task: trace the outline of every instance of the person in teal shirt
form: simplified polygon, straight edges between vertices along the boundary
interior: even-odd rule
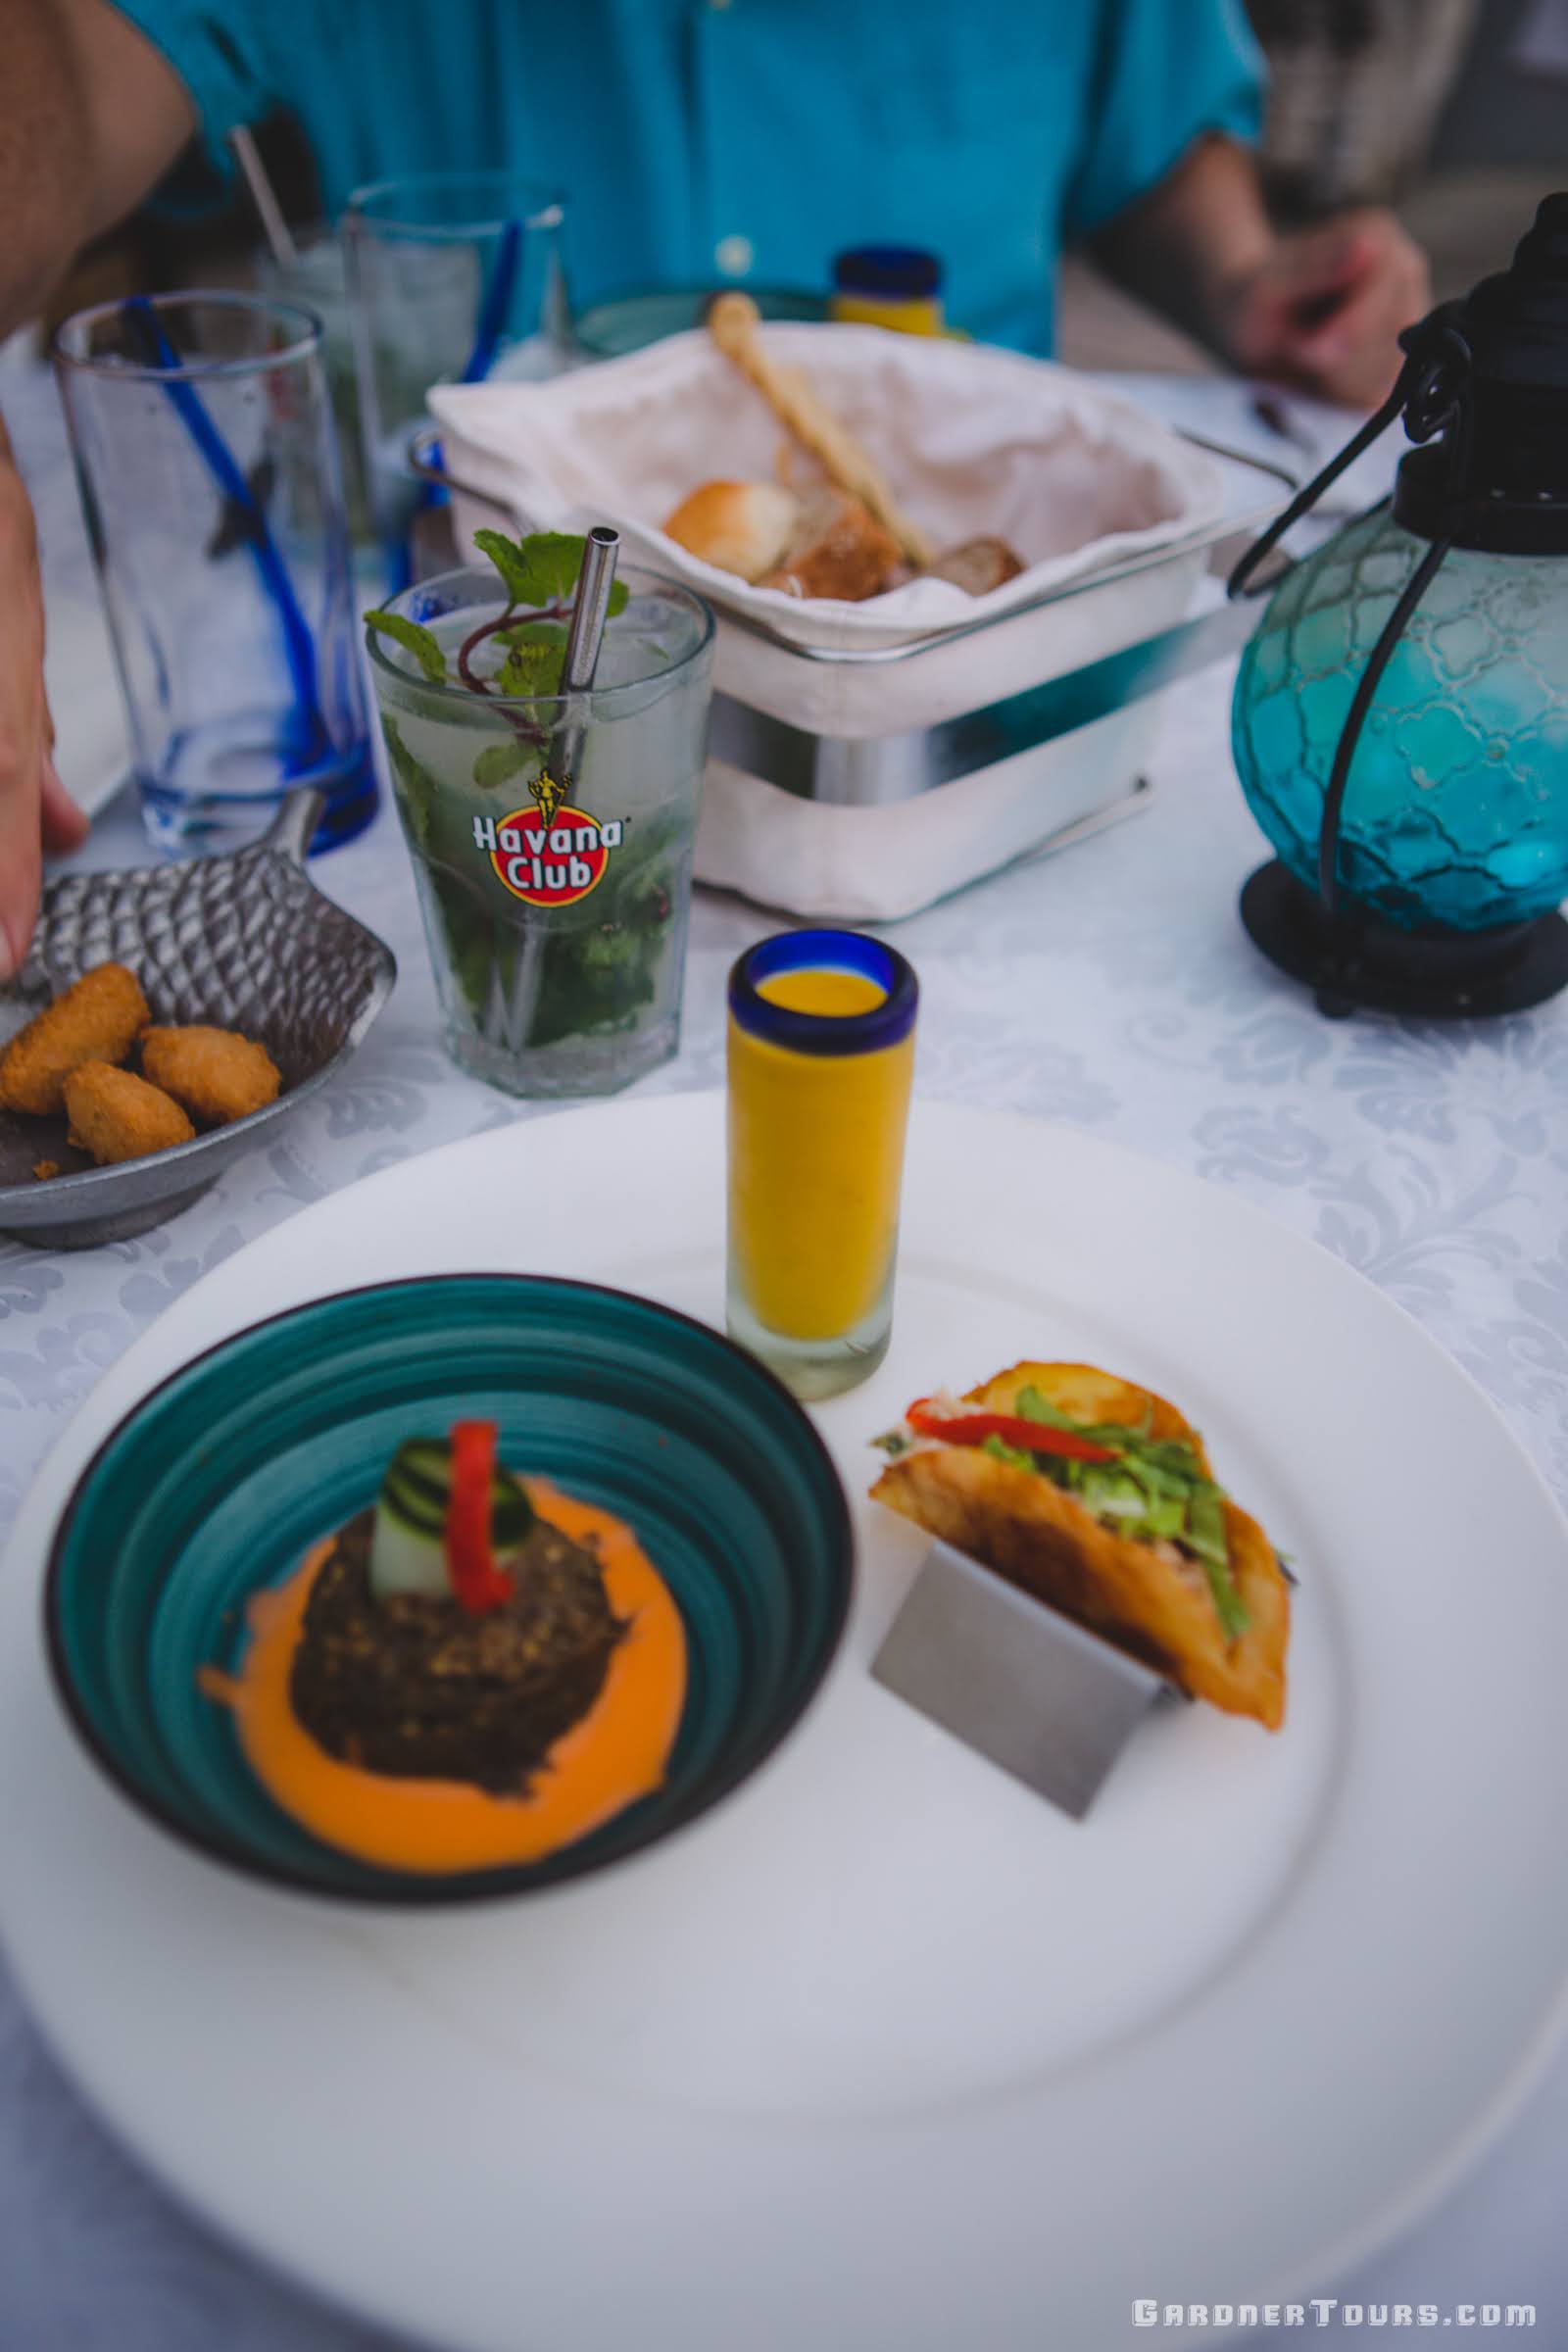
[[[1426,309],[1425,264],[1389,215],[1369,212],[1289,238],[1267,221],[1248,147],[1259,117],[1261,72],[1239,0],[6,0],[7,75],[0,107],[0,333],[24,319],[78,247],[156,191],[187,203],[227,167],[226,134],[281,107],[295,118],[315,155],[324,212],[335,216],[357,184],[422,170],[511,166],[564,191],[568,280],[579,306],[633,288],[723,282],[826,286],[834,254],[850,244],[913,244],[942,258],[949,319],[976,335],[1042,354],[1053,348],[1053,281],[1060,249],[1076,240],[1236,367],[1362,405],[1379,398],[1396,366],[1395,331]],[[22,961],[37,900],[40,808],[46,845],[69,846],[81,829],[49,760],[31,517],[0,427],[0,594],[12,622],[0,636],[0,981]]]
[[[226,133],[280,105],[299,122],[317,163],[325,216],[335,218],[356,186],[396,173],[467,166],[520,169],[564,191],[568,282],[581,305],[629,289],[718,280],[827,287],[834,253],[853,244],[922,246],[943,259],[949,317],[976,335],[1040,353],[1051,350],[1052,278],[1060,246],[1085,239],[1162,179],[1202,132],[1250,138],[1260,116],[1260,66],[1236,0],[117,0],[189,90],[208,166],[227,170]]]

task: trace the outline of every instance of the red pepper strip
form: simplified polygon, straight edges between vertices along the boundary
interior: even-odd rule
[[[1115,1450],[1059,1428],[1018,1416],[980,1410],[952,1413],[929,1409],[931,1400],[922,1397],[909,1406],[906,1419],[917,1435],[956,1445],[980,1445],[993,1435],[1009,1446],[1029,1451],[1097,1462],[1116,1460]]]
[[[454,1592],[462,1607],[480,1614],[504,1604],[513,1595],[512,1580],[495,1565],[490,1540],[492,1484],[496,1467],[498,1429],[495,1422],[474,1420],[455,1423],[450,1436],[452,1470],[444,1532],[446,1560]]]

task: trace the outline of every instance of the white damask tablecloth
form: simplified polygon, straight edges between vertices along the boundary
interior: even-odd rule
[[[1261,850],[1237,789],[1226,749],[1229,671],[1212,671],[1171,694],[1148,812],[1043,863],[1010,873],[898,929],[924,981],[918,1083],[929,1096],[1006,1107],[1089,1129],[1234,1190],[1345,1258],[1417,1317],[1489,1392],[1560,1496],[1568,1496],[1568,1001],[1495,1023],[1437,1027],[1369,1017],[1335,1026],[1256,957],[1236,920],[1236,892]],[[443,1058],[409,872],[391,814],[319,864],[317,879],[394,946],[402,973],[395,996],[352,1066],[185,1214],[140,1240],[85,1253],[54,1255],[0,1242],[0,1533],[72,1408],[147,1322],[205,1270],[310,1200],[401,1157],[526,1113],[459,1074]],[[213,2240],[109,2141],[33,2032],[0,1971],[0,2352],[372,2352],[392,2340],[311,2304]],[[1367,2303],[1535,2302],[1539,2342],[1568,2346],[1568,2237],[1562,2228],[1562,2181],[1568,2175],[1568,2053],[1493,2153],[1417,2232],[1350,2279],[1324,2279],[1315,2291]],[[694,920],[682,1054],[642,1091],[715,1086],[721,1078],[723,975],[738,948],[771,925],[754,909],[700,895]],[[133,816],[121,802],[103,817],[84,858],[97,865],[141,860]]]

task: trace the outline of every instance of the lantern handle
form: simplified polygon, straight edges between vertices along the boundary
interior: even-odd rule
[[[1227,580],[1226,595],[1233,600],[1243,595],[1260,564],[1286,534],[1314,505],[1320,495],[1346,470],[1399,415],[1415,383],[1419,367],[1413,354],[1405,359],[1396,382],[1383,404],[1330,461],[1294,498],[1238,561]],[[1268,586],[1276,584],[1272,574]]]
[[[1448,421],[1461,400],[1473,360],[1469,345],[1456,321],[1463,305],[1451,303],[1440,306],[1398,337],[1406,355],[1394,387],[1378,409],[1242,556],[1228,578],[1227,597],[1241,597],[1262,562],[1295,523],[1310,510],[1320,496],[1403,411],[1406,434],[1413,443],[1425,443]]]

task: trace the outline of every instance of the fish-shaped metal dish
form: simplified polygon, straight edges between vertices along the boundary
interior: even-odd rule
[[[386,945],[316,888],[305,870],[306,850],[323,806],[319,794],[304,789],[289,795],[268,834],[240,851],[141,868],[61,877],[48,886],[27,960],[17,982],[0,992],[0,1044],[92,965],[116,959],[136,973],[158,1024],[207,1023],[239,1031],[266,1047],[283,1077],[278,1098],[251,1115],[141,1159],[100,1168],[66,1141],[66,1118],[31,1118],[0,1107],[0,1232],[43,1248],[86,1248],[138,1235],[191,1203],[224,1168],[335,1072],[357,1049],[395,985],[396,963]],[[39,1162],[56,1162],[61,1173],[40,1180],[32,1172]]]

